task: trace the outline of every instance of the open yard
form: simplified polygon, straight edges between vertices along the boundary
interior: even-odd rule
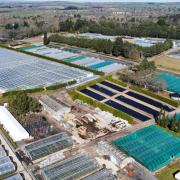
[[[166,180],[164,179],[170,180],[174,180],[173,174],[180,169],[180,160],[177,161],[169,165],[158,173],[157,172],[156,177],[160,180]]]
[[[160,55],[162,56],[158,56],[154,58],[154,60],[155,64],[159,67],[173,72],[180,73],[180,59],[173,58],[166,55]]]

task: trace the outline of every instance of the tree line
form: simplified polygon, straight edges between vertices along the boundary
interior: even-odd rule
[[[152,60],[152,62],[147,60],[148,59],[143,59],[139,65],[137,65],[133,66],[130,71],[128,70],[124,70],[124,72],[119,74],[119,79],[123,81],[124,82],[129,83],[132,85],[138,86],[138,87],[147,89],[153,92],[157,92],[162,91],[166,89],[166,85],[164,81],[156,80],[154,80],[158,77],[155,72],[156,69],[155,64]]]
[[[167,117],[164,110],[161,110],[158,118],[157,119],[157,124],[162,127],[166,128],[172,131],[180,134],[180,119],[177,118],[176,113],[171,119],[168,115]]]
[[[69,37],[58,35],[53,35],[49,37],[50,41],[55,42],[66,44],[74,46],[76,46],[84,48],[88,48],[96,50],[98,52],[102,52],[106,54],[111,54],[113,46],[113,43],[109,40],[93,39],[89,39],[73,37]]]
[[[158,43],[150,47],[143,47],[130,43],[126,41],[123,41],[121,37],[117,37],[114,43],[110,40],[100,39],[92,39],[77,37],[68,37],[60,35],[54,34],[56,35],[51,35],[48,42],[50,41],[55,42],[76,46],[83,48],[88,48],[96,50],[96,52],[102,52],[106,54],[111,54],[116,57],[121,56],[139,61],[141,60],[145,57],[150,57],[158,54],[162,52],[167,50],[172,47],[172,41],[167,39],[162,43]]]
[[[15,94],[12,93],[12,96],[11,93],[8,97],[9,108],[11,113],[18,119],[21,120],[24,118],[27,113],[32,112],[40,112],[41,110],[41,104],[36,99],[29,96],[24,92],[22,91],[20,92],[18,92]]]
[[[106,20],[95,21],[83,19],[78,19],[75,21],[68,19],[64,21],[60,22],[59,27],[60,25],[60,31],[72,32],[76,31],[81,32],[100,33],[104,35],[120,36],[124,36],[145,37],[150,37],[163,38],[176,39],[180,39],[180,32],[179,30],[180,28],[178,24],[169,23],[164,20],[164,19],[161,18],[155,22],[150,20],[146,21],[142,21],[138,23],[129,23],[131,22],[122,23],[114,21],[110,21]]]

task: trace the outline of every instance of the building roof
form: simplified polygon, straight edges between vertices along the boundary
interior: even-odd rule
[[[175,174],[175,178],[176,180],[180,180],[180,171],[179,171]]]
[[[61,111],[65,111],[70,108],[71,107],[69,107],[65,104],[59,101],[58,103],[57,100],[56,100],[52,97],[50,97],[46,95],[42,96],[40,99],[40,103],[42,103],[55,112]]]
[[[175,93],[171,94],[171,98],[172,97],[180,98],[180,93]]]
[[[3,128],[7,131],[14,141],[20,141],[24,139],[28,139],[29,138],[29,134],[22,126],[12,115],[4,106],[0,106],[0,123],[5,127]]]
[[[5,179],[6,180],[23,180],[22,176],[18,173],[19,174],[16,174]]]
[[[33,160],[35,160],[44,157],[48,155],[64,149],[72,146],[73,144],[72,138],[66,132],[62,132],[57,134],[56,134],[43,139],[41,139],[32,143],[25,145],[25,150],[29,157]]]
[[[7,154],[5,150],[1,144],[0,146],[0,158],[7,156]]]
[[[12,161],[11,160],[9,156],[4,156],[6,157],[0,158],[0,176],[2,176],[12,172],[16,170],[16,168]]]

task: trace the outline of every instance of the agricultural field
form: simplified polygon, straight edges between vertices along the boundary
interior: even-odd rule
[[[166,55],[160,55],[162,56],[158,56],[154,58],[154,61],[157,67],[158,66],[160,68],[162,68],[169,71],[177,73],[180,73],[180,59],[171,57]]]
[[[156,174],[156,177],[160,180],[168,179],[169,180],[174,180],[173,174],[179,170],[180,168],[180,160],[177,160],[177,161],[169,165],[161,171]]]

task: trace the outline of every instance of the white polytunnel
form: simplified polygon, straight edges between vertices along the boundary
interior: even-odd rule
[[[22,126],[4,106],[0,106],[0,124],[2,124],[4,128],[9,134],[11,137],[15,142],[20,141],[26,139],[28,139],[30,135],[29,134]]]

